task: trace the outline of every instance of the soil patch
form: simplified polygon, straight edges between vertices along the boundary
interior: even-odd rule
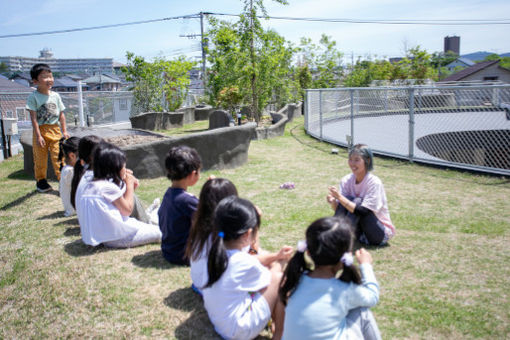
[[[105,138],[106,141],[110,143],[114,144],[120,147],[125,146],[137,144],[142,144],[152,142],[160,139],[162,138],[158,136],[144,135],[123,135],[121,136],[117,136]]]

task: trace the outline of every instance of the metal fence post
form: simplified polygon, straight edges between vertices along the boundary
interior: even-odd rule
[[[308,131],[309,129],[308,126],[308,113],[309,115],[308,104],[309,100],[308,98],[309,92],[310,91],[306,90],[305,91],[304,99],[302,104],[304,109],[304,125],[305,131],[309,132]]]
[[[82,85],[81,81],[78,81],[78,94],[79,112],[79,117],[80,127],[84,127],[85,125],[84,119],[83,100],[82,89]]]
[[[350,148],[354,143],[354,90],[351,89],[350,92],[350,103],[351,109],[350,122],[351,128],[350,141],[347,141]]]
[[[415,122],[414,117],[414,98],[415,100],[414,93],[414,88],[410,88],[409,91],[409,157],[409,161],[413,162],[414,152],[414,126]]]
[[[319,116],[320,130],[320,141],[322,141],[323,137],[323,120],[322,103],[322,90],[319,90],[319,110],[320,118]]]

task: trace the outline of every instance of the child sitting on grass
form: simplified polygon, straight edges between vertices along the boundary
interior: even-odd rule
[[[284,274],[279,292],[280,299],[286,306],[283,339],[380,339],[380,334],[376,323],[369,309],[360,307],[371,307],[377,304],[379,297],[379,287],[373,272],[371,255],[363,249],[356,251],[356,258],[360,264],[362,277],[354,265],[351,252],[354,239],[349,221],[344,218],[328,217],[316,220],[306,229],[306,241],[298,242],[298,250],[289,262]],[[313,267],[305,258],[305,252],[313,262]],[[336,279],[338,271],[342,271],[340,276]]]
[[[167,172],[167,177],[171,180],[172,184],[166,192],[158,212],[159,218],[159,226],[162,233],[162,238],[161,247],[164,258],[171,263],[181,265],[189,265],[188,261],[185,257],[185,250],[191,225],[192,217],[198,206],[198,199],[193,195],[187,192],[188,187],[195,185],[200,178],[201,160],[195,149],[185,146],[177,146],[170,149],[165,160],[165,165]]]
[[[281,265],[276,261],[271,264],[269,269],[256,258],[248,253],[251,246],[256,241],[260,224],[260,216],[252,202],[234,196],[230,196],[223,199],[215,209],[214,224],[217,234],[212,243],[208,258],[208,281],[206,287],[202,290],[205,308],[216,331],[225,339],[253,339],[264,329],[272,316],[274,323],[273,339],[280,339],[283,326],[283,306],[278,298],[278,289],[281,277]],[[290,251],[280,251],[281,257],[276,260],[286,261],[290,255]]]
[[[71,202],[71,188],[74,171],[74,165],[76,164],[78,153],[78,146],[80,138],[74,136],[67,139],[63,138],[60,141],[60,149],[59,158],[61,162],[60,168],[61,174],[59,184],[59,192],[64,208],[64,216],[68,217],[74,214],[75,210]]]
[[[217,233],[213,233],[213,223],[214,211],[218,203],[224,198],[233,195],[238,195],[235,185],[227,179],[221,178],[212,178],[204,183],[200,193],[198,207],[196,212],[193,217],[185,254],[186,258],[190,261],[192,285],[193,290],[199,293],[202,288],[206,285],[208,280],[207,269],[207,259],[213,238],[217,236]]]
[[[77,203],[77,209],[83,242],[89,245],[95,246],[101,243],[108,247],[121,248],[132,247],[150,243],[155,243],[161,241],[161,233],[158,226],[145,223],[130,217],[134,204],[134,191],[138,186],[138,181],[126,167],[126,157],[123,151],[114,145],[105,142],[98,145],[93,155],[93,179],[86,184]]]

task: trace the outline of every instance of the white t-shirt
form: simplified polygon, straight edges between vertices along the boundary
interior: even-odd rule
[[[74,171],[73,167],[69,165],[65,165],[62,169],[59,184],[59,193],[63,204],[64,210],[64,216],[70,216],[74,214],[75,210],[72,205],[70,200],[71,194],[71,188]]]
[[[271,314],[268,303],[258,291],[270,285],[271,275],[268,269],[261,264],[257,258],[239,250],[227,250],[228,262],[227,269],[220,278],[210,287],[202,290],[205,308],[216,331],[225,339],[251,339],[257,336],[267,324]]]
[[[200,289],[201,291],[208,281],[208,255],[211,245],[211,237],[209,237],[206,242],[197,260],[190,259],[190,272],[192,281],[196,288]]]
[[[122,190],[115,183],[105,180],[89,181],[84,187],[79,198],[76,203],[83,243],[94,246],[104,242],[119,240],[136,234],[140,222],[133,218],[122,216],[120,212],[113,202],[122,196],[125,191],[125,185]]]
[[[79,221],[80,219],[80,213],[78,203],[82,194],[84,189],[89,182],[92,181],[94,175],[92,170],[86,170],[82,176],[76,190],[75,197],[75,205],[78,218]]]
[[[364,207],[372,211],[379,220],[382,223],[387,227],[390,237],[394,235],[395,231],[395,228],[391,220],[384,188],[382,181],[370,172],[368,172],[360,183],[356,184],[356,178],[354,174],[349,174],[343,177],[340,184],[340,190],[343,196],[349,196],[354,198],[354,203],[359,204]]]

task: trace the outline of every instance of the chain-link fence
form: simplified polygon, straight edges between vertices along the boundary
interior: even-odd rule
[[[77,92],[63,92],[59,93],[66,107],[65,112],[67,126],[79,126],[104,125],[128,122],[132,107],[132,93],[127,91],[84,91],[82,94],[83,121],[80,120],[80,94]],[[10,137],[7,136],[0,140],[1,148],[5,151],[9,143],[10,145],[12,154],[17,154],[21,149],[19,142],[20,134],[25,130],[31,129],[30,114],[25,108],[27,99],[30,92],[22,93],[0,93],[0,118],[13,118],[17,119],[18,133]],[[4,159],[5,155],[1,154],[0,159]]]
[[[337,145],[347,147],[359,143],[368,144],[376,153],[409,160],[506,175],[510,175],[510,85],[492,85],[488,86],[433,86],[323,89],[307,90],[305,101],[305,128],[310,135]]]

